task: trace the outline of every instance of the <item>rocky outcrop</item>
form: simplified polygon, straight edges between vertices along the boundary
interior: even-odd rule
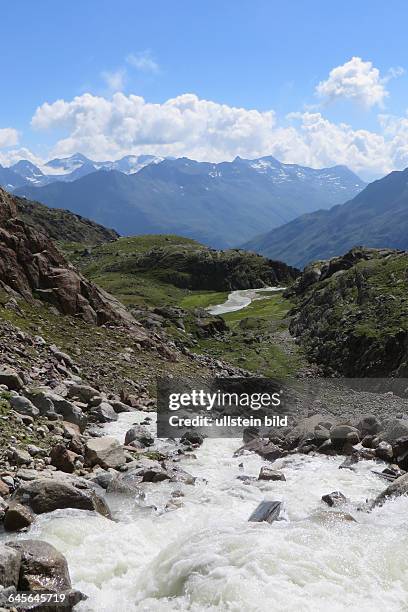
[[[16,199],[0,188],[0,286],[8,293],[15,293],[32,302],[35,297],[54,305],[62,314],[76,315],[91,323],[101,324],[106,323],[134,323],[132,317],[119,302],[87,280],[68,263],[49,238],[18,218]]]

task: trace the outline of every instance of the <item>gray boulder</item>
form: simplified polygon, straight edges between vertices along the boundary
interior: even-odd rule
[[[267,467],[262,467],[259,474],[258,479],[258,480],[273,481],[286,481],[285,475],[280,471],[271,469]]]
[[[396,497],[403,496],[408,494],[408,473],[407,473],[393,481],[383,492],[379,494],[372,504],[372,507],[379,506],[383,504],[388,499]]]
[[[332,507],[336,507],[343,504],[347,501],[347,498],[339,491],[335,491],[333,492],[322,496],[322,501],[326,503],[328,506]]]
[[[235,457],[241,455],[247,451],[253,452],[257,454],[266,460],[273,461],[279,458],[287,455],[287,452],[268,440],[260,438],[255,438],[249,442],[238,449],[234,454]]]
[[[357,429],[349,425],[343,424],[338,425],[334,425],[330,430],[330,438],[333,445],[337,448],[342,448],[348,441],[350,444],[354,444],[358,443],[359,437],[359,433]],[[351,436],[348,435],[351,434]]]
[[[385,441],[381,441],[378,445],[375,450],[375,455],[376,457],[385,461],[392,461],[393,457],[393,448],[391,444]]]
[[[8,508],[5,515],[4,520],[4,529],[7,531],[18,531],[25,528],[29,527],[34,520],[34,516],[30,510],[30,509],[18,503],[11,503]]]
[[[379,432],[378,436],[381,440],[394,444],[398,438],[408,436],[408,419],[402,419],[394,418],[389,420],[385,423],[383,428],[381,432]]]
[[[82,402],[87,403],[96,396],[100,396],[100,392],[88,385],[71,382],[67,381],[66,384],[68,390],[67,394],[69,398],[78,398]]]
[[[379,419],[375,415],[367,414],[361,417],[356,426],[360,434],[361,439],[368,435],[374,435],[378,433],[381,429],[382,425]]]
[[[39,411],[37,407],[27,398],[22,396],[12,396],[9,401],[11,406],[14,410],[20,414],[27,415],[34,417],[39,416]]]
[[[266,522],[271,523],[274,521],[279,519],[282,511],[283,506],[282,502],[278,501],[262,501],[257,507],[254,511],[249,518],[249,522]]]
[[[19,551],[4,545],[0,543],[0,585],[6,588],[12,586],[17,587],[19,578],[21,559],[21,554]]]
[[[15,551],[20,555],[21,561],[18,585],[18,590],[31,592],[42,591],[50,593],[63,593],[67,596],[64,602],[64,610],[70,611],[80,601],[86,597],[80,592],[72,589],[72,586],[66,559],[55,547],[43,541],[37,540],[19,540],[19,541],[7,543],[7,547]],[[47,609],[56,610],[57,606],[51,608],[37,607],[35,609],[40,610]]]
[[[19,466],[24,465],[28,465],[32,462],[32,458],[30,454],[26,450],[17,448],[16,448],[12,450],[12,459],[15,464]]]
[[[55,413],[54,405],[50,396],[53,392],[48,388],[33,388],[28,390],[26,394],[29,399],[36,407],[39,411],[41,416],[49,415]]]
[[[123,447],[114,437],[108,436],[104,436],[99,438],[94,438],[87,441],[85,447],[85,460],[87,465],[91,467],[95,465],[99,465],[105,469],[112,468],[117,469],[126,463],[126,459]]]
[[[132,408],[129,406],[118,400],[110,400],[109,402],[112,407],[117,414],[125,412],[131,412]]]
[[[294,428],[289,431],[286,436],[286,443],[291,449],[301,445],[308,440],[315,440],[315,428],[322,427],[326,429],[331,426],[326,417],[320,414],[316,414],[300,420]]]
[[[91,410],[90,415],[99,422],[104,423],[116,421],[118,417],[116,413],[112,407],[108,402],[101,402],[100,404]]]
[[[150,432],[148,428],[142,425],[137,425],[128,430],[125,437],[125,445],[128,445],[136,441],[140,443],[144,447],[151,446],[154,442],[154,437]]]
[[[0,369],[0,384],[7,386],[9,390],[13,390],[18,391],[23,388],[24,384],[21,378],[15,369],[7,366],[2,366]]]
[[[80,408],[65,398],[61,396],[54,393],[49,393],[48,396],[52,403],[56,412],[62,415],[64,420],[68,422],[79,426],[81,432],[84,430],[87,424],[87,417]]]
[[[82,487],[82,482],[75,486],[66,482],[61,482],[51,479],[41,478],[22,483],[12,497],[12,501],[20,503],[28,506],[37,514],[47,513],[59,509],[72,508],[85,510],[96,511],[110,519],[110,512],[106,503],[93,489],[89,488],[78,488],[79,484]]]

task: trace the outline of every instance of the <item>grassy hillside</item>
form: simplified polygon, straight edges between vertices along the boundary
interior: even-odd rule
[[[229,329],[223,336],[199,340],[196,352],[209,353],[215,357],[223,359],[237,366],[243,367],[257,374],[280,378],[295,375],[305,364],[305,360],[300,350],[294,343],[288,332],[288,313],[293,304],[281,294],[273,293],[253,302],[247,307],[242,310],[222,315]]]
[[[265,286],[291,282],[298,275],[297,271],[279,262],[274,262],[257,255],[236,250],[218,251],[206,247],[193,240],[172,235],[148,235],[121,239],[113,243],[104,244],[92,249],[85,249],[79,244],[65,244],[64,249],[72,261],[86,276],[105,289],[113,294],[129,307],[176,305],[180,305],[186,308],[204,307],[221,301],[230,290]],[[199,297],[193,297],[196,293]]]
[[[317,262],[308,267],[291,290],[291,297],[295,302],[294,317],[291,327],[293,334],[299,338],[309,357],[329,370],[349,376],[386,376],[392,374],[404,377],[408,375],[408,253],[389,250],[356,249],[342,257],[333,259],[329,262]]]

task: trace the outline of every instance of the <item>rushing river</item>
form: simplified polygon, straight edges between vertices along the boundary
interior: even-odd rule
[[[283,469],[287,482],[261,482],[254,480],[247,484],[236,478],[240,475],[257,476],[265,461],[253,454],[232,458],[240,440],[206,440],[194,458],[183,458],[180,466],[199,478],[194,486],[167,483],[145,484],[146,498],[111,498],[116,522],[82,511],[60,511],[38,517],[28,536],[48,540],[67,556],[74,586],[88,595],[88,600],[77,607],[83,612],[182,611],[341,612],[358,609],[363,612],[407,610],[408,578],[408,498],[399,498],[368,514],[356,510],[356,505],[372,497],[385,488],[386,482],[371,473],[373,462],[360,462],[355,471],[339,468],[342,458],[293,456],[275,461],[274,467]],[[321,495],[339,489],[352,501],[348,510],[358,522],[322,519],[321,511],[330,512],[321,501]],[[272,523],[248,523],[248,517],[261,500],[284,500],[285,520]],[[142,421],[146,413],[123,413],[117,422],[105,426],[106,433],[116,436],[123,442],[125,432],[133,423]],[[182,507],[169,510],[164,509],[173,489],[183,490]]]
[[[205,612],[338,612],[383,610],[397,612],[408,611],[408,498],[397,498],[370,513],[358,511],[357,506],[381,492],[388,484],[370,471],[382,467],[367,461],[358,462],[354,471],[338,468],[343,458],[296,455],[277,460],[272,467],[283,470],[287,482],[256,481],[261,467],[269,463],[254,454],[232,457],[242,441],[207,439],[193,457],[183,457],[180,466],[198,478],[194,486],[166,482],[144,484],[145,496],[107,496],[115,519],[111,521],[93,513],[69,510],[38,516],[27,537],[46,539],[66,555],[74,586],[89,597],[77,607],[78,612],[163,612],[176,611]],[[279,500],[285,503],[284,520],[272,523],[248,523],[248,517],[262,500]],[[210,309],[215,315],[244,308],[263,291],[281,290],[277,288],[231,292],[226,303]],[[356,522],[345,521],[333,515],[320,496],[339,489],[351,502],[343,509],[354,517]],[[126,430],[145,419],[146,413],[121,413],[117,422],[105,425],[105,432],[123,442]],[[243,475],[255,477],[245,482],[236,477]],[[155,432],[154,414],[148,414],[152,417],[151,429]],[[182,496],[171,496],[176,489]]]

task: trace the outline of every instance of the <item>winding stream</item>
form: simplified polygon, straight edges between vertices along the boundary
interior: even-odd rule
[[[232,291],[228,296],[226,302],[208,307],[207,309],[210,314],[219,315],[240,310],[250,305],[252,301],[259,299],[264,299],[269,296],[262,295],[263,292],[279,292],[284,290],[284,287],[264,287],[262,288],[254,289],[238,290]]]

